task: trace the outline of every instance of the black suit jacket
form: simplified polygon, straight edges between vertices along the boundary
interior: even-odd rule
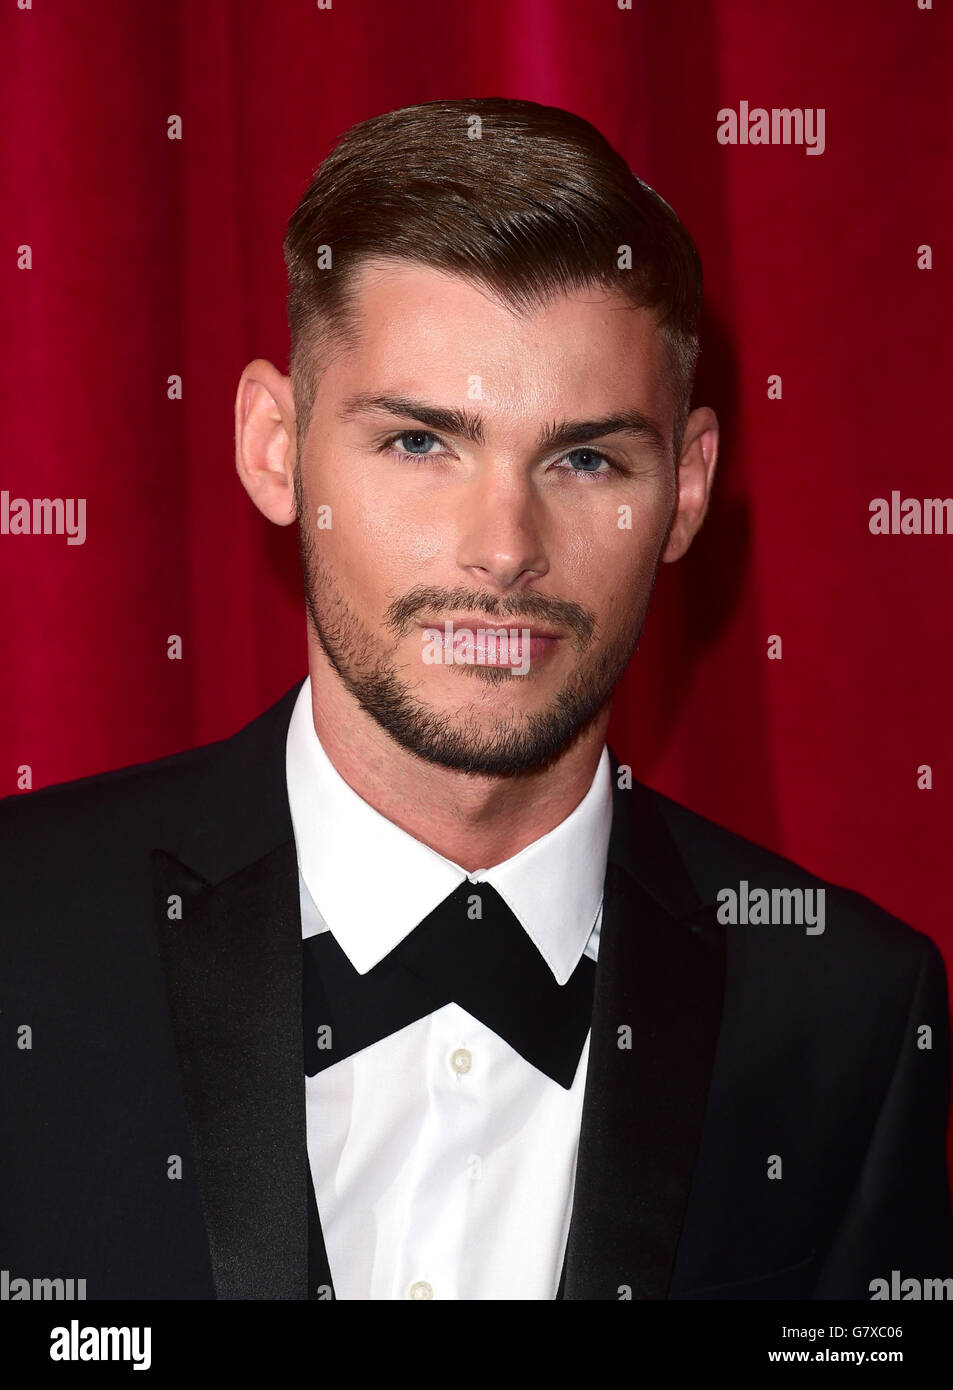
[[[14,1278],[86,1278],[88,1298],[299,1299],[327,1297],[332,1287],[316,1212],[309,1213],[301,1010],[301,939],[295,850],[285,786],[283,747],[297,687],[236,736],[185,754],[0,801],[3,891],[0,1104],[0,1265]],[[943,962],[933,942],[853,892],[829,885],[637,783],[625,791],[614,777],[614,807],[577,1173],[560,1297],[568,1299],[868,1299],[872,1279],[953,1275],[953,1235],[943,1144],[949,1097],[950,1040]],[[753,886],[827,889],[826,931],[814,937],[794,925],[721,926],[716,893],[745,879]]]

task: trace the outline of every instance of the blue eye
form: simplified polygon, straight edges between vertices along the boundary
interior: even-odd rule
[[[614,466],[604,455],[588,448],[578,448],[565,455],[564,459],[570,461],[577,459],[583,460],[583,467],[571,467],[570,471],[579,475],[591,474],[596,476],[600,471],[600,465],[604,463],[607,465],[605,472],[612,471]]]
[[[419,430],[408,430],[394,436],[388,441],[388,446],[398,445],[398,452],[414,457],[424,457],[430,452],[430,448],[433,443],[441,444],[436,436],[427,431]],[[404,443],[408,443],[409,447],[403,447]]]

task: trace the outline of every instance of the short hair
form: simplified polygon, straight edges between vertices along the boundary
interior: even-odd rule
[[[288,224],[283,247],[289,282],[290,367],[299,440],[307,434],[317,386],[321,345],[331,337],[346,343],[354,322],[350,290],[354,270],[371,257],[399,258],[462,276],[494,293],[519,312],[541,307],[553,296],[599,286],[622,293],[634,306],[654,310],[669,370],[674,408],[673,445],[677,459],[689,407],[699,349],[698,328],[702,286],[701,262],[696,246],[671,206],[629,169],[624,159],[589,121],[560,108],[509,98],[434,101],[390,111],[359,123],[343,134],[314,174]],[[320,268],[321,250],[330,250],[330,268]],[[619,267],[627,247],[632,268]]]

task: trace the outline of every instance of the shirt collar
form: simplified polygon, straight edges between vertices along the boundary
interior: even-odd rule
[[[612,811],[610,759],[605,746],[587,795],[560,824],[504,862],[490,868],[469,873],[393,823],[360,797],[337,772],[319,741],[313,724],[310,679],[305,680],[293,708],[286,743],[286,779],[300,874],[321,917],[359,974],[365,974],[392,950],[463,881],[489,882],[507,903],[561,984],[568,980],[585,949],[601,906]]]

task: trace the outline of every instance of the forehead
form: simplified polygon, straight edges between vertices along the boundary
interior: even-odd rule
[[[425,396],[446,405],[481,400],[485,411],[518,417],[558,412],[610,413],[613,409],[640,407],[664,421],[669,390],[660,335],[653,312],[635,307],[621,295],[598,287],[557,295],[538,308],[521,313],[488,290],[462,277],[407,260],[377,260],[362,264],[351,284],[354,344],[332,357],[320,389],[326,401],[360,390]]]

